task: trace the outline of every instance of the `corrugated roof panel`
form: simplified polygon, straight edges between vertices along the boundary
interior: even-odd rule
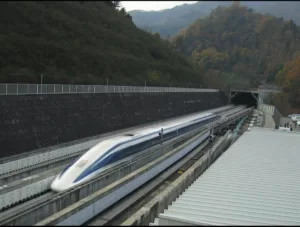
[[[162,224],[173,223],[182,223],[198,225],[300,225],[300,133],[286,132],[282,132],[274,130],[254,128],[249,132],[246,132],[200,177],[163,213],[158,216]]]

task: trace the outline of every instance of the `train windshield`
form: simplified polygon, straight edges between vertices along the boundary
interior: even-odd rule
[[[80,154],[80,156],[76,158],[76,159],[66,166],[64,170],[63,170],[59,176],[60,177],[64,174],[66,170],[70,168],[81,156]]]
[[[81,167],[85,166],[88,161],[89,160],[81,160],[80,162],[76,164],[76,167],[83,168]]]

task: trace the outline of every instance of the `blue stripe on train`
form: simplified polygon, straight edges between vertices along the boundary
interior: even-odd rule
[[[105,166],[120,160],[136,153],[139,151],[144,150],[155,145],[160,143],[160,138],[159,136],[154,138],[150,140],[145,141],[139,144],[128,147],[118,151],[109,156],[102,160],[100,159],[102,158],[109,152],[110,152],[114,149],[124,144],[155,134],[157,134],[157,132],[156,132],[137,138],[133,139],[129,141],[126,141],[116,145],[110,149],[106,152],[100,157],[88,168],[84,171],[77,177],[73,183],[75,183],[81,180],[91,174],[97,171],[101,168]],[[211,120],[216,120],[220,118],[219,116],[214,116],[212,117],[206,117],[201,121],[195,124],[190,125],[180,129],[178,129],[178,134],[182,134],[208,123],[210,119]],[[167,138],[167,140],[177,137],[177,131],[173,131],[168,133],[164,134],[164,138]],[[128,152],[124,151],[131,151],[129,155]],[[171,137],[167,137],[171,135]],[[132,152],[135,151],[137,152]]]

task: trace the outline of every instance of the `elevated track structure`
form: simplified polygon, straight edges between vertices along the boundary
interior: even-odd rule
[[[57,147],[53,150],[45,150],[39,153],[33,153],[17,157],[0,160],[0,181],[2,185],[0,188],[0,225],[82,225],[121,201],[125,197],[133,194],[132,192],[145,185],[157,176],[164,173],[171,166],[177,164],[186,158],[188,154],[200,146],[205,147],[208,142],[208,135],[212,135],[227,128],[231,125],[238,122],[253,111],[253,107],[248,108],[241,106],[230,106],[225,108],[218,108],[203,112],[213,112],[218,114],[223,117],[216,122],[210,123],[187,133],[178,138],[173,139],[161,145],[156,145],[133,156],[122,160],[114,165],[110,166],[102,173],[88,182],[60,193],[55,193],[49,189],[50,184],[54,178],[67,164],[104,139],[100,136],[73,144]],[[122,205],[124,209],[129,206],[127,201],[127,205]],[[121,213],[120,209],[117,213]]]

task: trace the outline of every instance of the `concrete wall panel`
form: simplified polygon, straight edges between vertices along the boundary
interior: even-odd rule
[[[33,150],[92,136],[111,131],[178,116],[221,106],[229,102],[223,94],[218,92],[200,92],[198,93],[135,93],[73,94],[51,95],[16,95],[0,96],[0,143],[1,147],[0,158],[12,156]]]

